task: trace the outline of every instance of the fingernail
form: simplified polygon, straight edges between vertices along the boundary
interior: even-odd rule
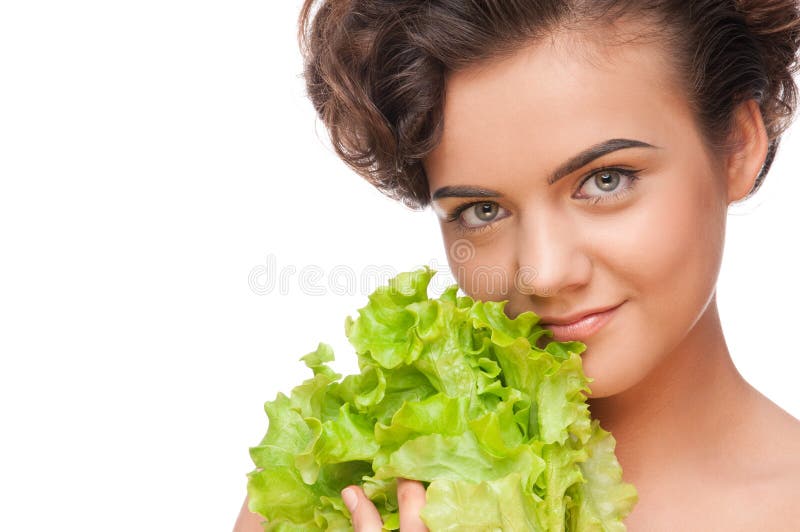
[[[352,488],[346,488],[342,490],[341,495],[344,502],[351,514],[355,512],[358,502],[358,496]]]

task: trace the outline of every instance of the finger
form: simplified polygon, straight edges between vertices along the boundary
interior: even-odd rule
[[[420,510],[426,505],[426,490],[421,481],[398,478],[397,483],[397,493],[399,510],[400,532],[427,532],[428,529],[420,517]]]
[[[347,486],[341,493],[343,500],[350,511],[354,528],[354,532],[381,532],[383,523],[379,513],[373,503],[366,496],[361,487],[357,486]]]

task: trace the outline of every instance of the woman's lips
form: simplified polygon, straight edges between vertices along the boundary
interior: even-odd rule
[[[590,337],[606,324],[614,315],[621,304],[613,308],[599,313],[588,315],[572,323],[563,325],[547,324],[541,326],[554,332],[552,339],[556,341],[569,341],[573,340],[582,341]]]

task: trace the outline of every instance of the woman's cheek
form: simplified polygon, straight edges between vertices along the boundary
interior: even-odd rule
[[[491,247],[486,245],[479,246],[464,237],[451,240],[448,244],[448,260],[451,272],[464,293],[476,300],[491,301],[498,301],[509,298],[514,292],[514,272],[504,255]]]

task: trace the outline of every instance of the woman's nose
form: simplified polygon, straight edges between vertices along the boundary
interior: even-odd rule
[[[516,246],[517,270],[515,276],[515,289],[524,294],[542,297],[551,297],[577,289],[587,284],[591,278],[592,262],[588,252],[589,247],[582,244],[583,233],[567,219],[543,212],[537,214],[528,218],[522,226]]]

